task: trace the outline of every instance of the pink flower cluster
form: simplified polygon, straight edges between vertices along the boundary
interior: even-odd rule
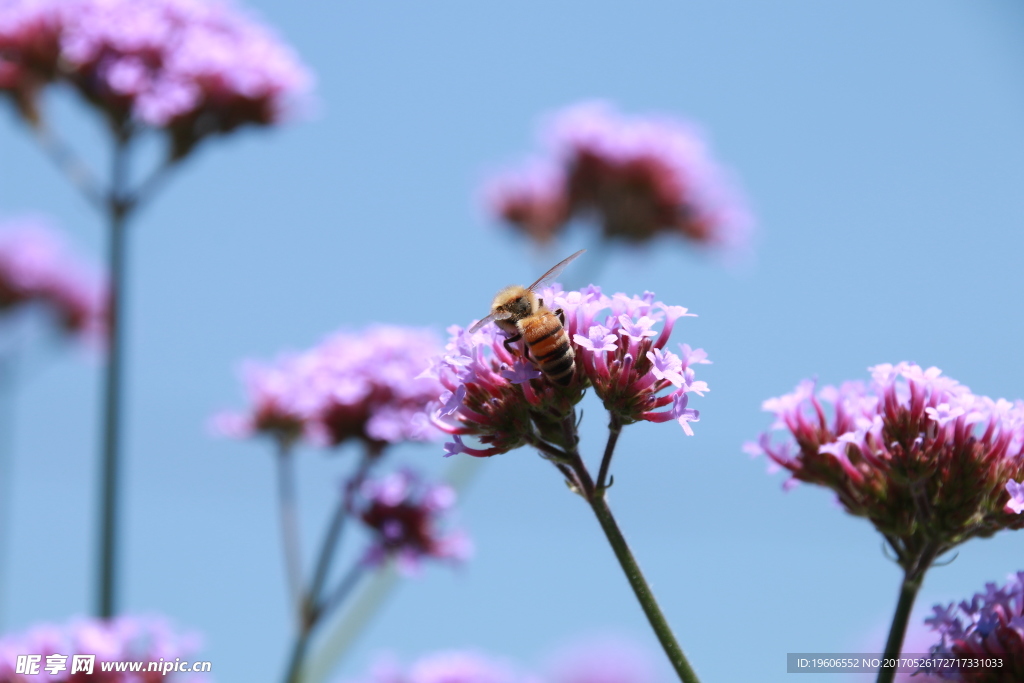
[[[46,624],[37,626],[24,633],[0,637],[0,683],[26,683],[37,680],[45,680],[57,683],[68,681],[101,680],[107,683],[156,683],[160,681],[199,683],[208,680],[207,676],[197,673],[169,672],[166,676],[161,672],[102,672],[100,663],[113,662],[173,662],[177,659],[191,663],[200,645],[200,639],[194,634],[177,635],[163,618],[122,616],[107,620],[80,618],[61,625]],[[34,676],[16,673],[18,655],[41,654],[38,673]],[[73,658],[75,654],[96,655],[92,677],[80,672],[72,674]]]
[[[586,387],[592,387],[605,406],[623,425],[642,420],[653,422],[677,421],[687,434],[693,434],[689,423],[698,421],[698,411],[687,408],[689,391],[701,395],[709,389],[704,381],[695,380],[693,366],[709,362],[704,351],[679,344],[679,355],[665,348],[678,318],[691,315],[686,308],[655,302],[653,292],[642,296],[606,295],[593,285],[579,291],[564,292],[556,285],[537,292],[549,308],[564,310],[565,329],[575,356],[576,373],[566,388],[553,383],[520,354],[510,354],[504,345],[505,335],[492,323],[471,334],[457,325],[450,328],[451,337],[444,356],[436,361],[427,375],[437,379],[446,390],[433,414],[434,424],[455,438],[446,445],[446,454],[465,453],[475,456],[490,456],[508,451],[540,438],[555,444],[561,443],[558,421],[570,412]],[[461,437],[469,435],[479,438],[485,448],[467,447]]]
[[[758,444],[746,444],[751,454],[765,454],[793,475],[791,482],[804,481],[832,488],[849,513],[869,518],[886,536],[900,539],[911,548],[934,542],[947,549],[974,536],[988,536],[1003,528],[1024,528],[1019,482],[1024,476],[1024,401],[1011,402],[975,394],[934,367],[926,369],[906,362],[895,365],[885,364],[871,368],[872,382],[846,382],[839,387],[827,386],[816,391],[813,381],[803,381],[792,394],[764,401],[764,409],[777,417],[772,428],[787,432],[787,439],[774,444],[769,433],[763,434]]]
[[[456,494],[450,486],[426,484],[411,470],[399,470],[379,479],[368,480],[360,488],[362,502],[358,514],[362,522],[373,531],[374,539],[365,560],[374,565],[395,557],[399,567],[407,573],[416,573],[421,561],[427,558],[461,561],[469,558],[472,548],[468,538],[463,532],[442,533],[438,528],[438,520],[456,503]]]
[[[1024,680],[1024,572],[1018,572],[1009,578],[1004,586],[988,582],[984,592],[975,594],[970,602],[962,600],[958,605],[934,606],[934,615],[924,621],[940,636],[940,641],[932,650],[933,654],[954,658],[983,658],[1000,657],[1004,664],[1000,667],[946,669],[941,672],[945,678],[966,683],[1009,683]]]
[[[287,441],[305,438],[318,445],[335,446],[349,439],[358,439],[371,444],[395,443],[406,440],[421,441],[439,436],[425,415],[426,407],[436,400],[443,389],[436,380],[419,376],[441,349],[440,342],[431,330],[378,324],[358,333],[338,333],[304,353],[286,355],[271,364],[249,362],[242,369],[252,407],[244,413],[223,414],[215,418],[214,426],[227,435],[241,438],[263,433]]]
[[[37,303],[52,311],[62,331],[97,342],[104,335],[106,291],[96,271],[69,255],[59,235],[42,221],[35,219],[22,219],[0,226],[0,312],[10,311],[26,304]]]
[[[270,124],[279,121],[293,98],[308,89],[311,78],[294,53],[269,30],[226,4],[196,0],[0,0],[0,91],[10,93],[30,120],[36,119],[35,96],[41,85],[64,79],[118,124],[131,120],[170,132],[179,156],[207,134],[231,131],[242,124]]]
[[[745,244],[751,223],[749,215],[710,157],[700,134],[687,124],[665,117],[628,117],[620,114],[605,102],[588,102],[570,107],[553,116],[544,134],[548,152],[546,158],[493,181],[489,191],[489,203],[493,212],[540,243],[551,241],[574,217],[594,218],[601,226],[605,237],[641,243],[663,233],[678,234],[698,244],[735,247]]]
[[[526,682],[505,664],[478,653],[470,651],[441,651],[421,658],[405,669],[396,661],[390,658],[376,664],[368,677],[359,682],[363,683],[524,683]]]

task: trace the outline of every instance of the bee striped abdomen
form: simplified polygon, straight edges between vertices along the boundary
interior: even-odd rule
[[[575,368],[573,351],[563,327],[557,316],[549,311],[545,310],[520,322],[522,334],[530,353],[531,358],[535,361],[542,373],[555,383],[564,386],[570,384]]]

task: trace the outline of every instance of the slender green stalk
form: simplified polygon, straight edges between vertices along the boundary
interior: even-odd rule
[[[900,656],[910,615],[925,574],[933,559],[934,553],[922,557],[909,568],[905,570],[904,578],[901,584],[900,593],[888,636],[882,660],[892,660]],[[876,683],[892,683],[898,669],[883,667],[879,671]]]
[[[563,420],[563,426],[565,433],[566,455],[570,460],[583,489],[580,493],[585,497],[595,514],[653,630],[681,681],[685,683],[699,683],[699,679],[688,661],[626,541],[606,501],[606,486],[596,486],[576,447],[575,413]],[[602,473],[606,475],[621,426],[613,417],[610,427],[609,439],[602,462]]]
[[[685,683],[700,683],[698,678],[677,641],[621,531],[603,495],[598,494],[590,498],[589,502],[620,564],[658,639],[681,681]]]
[[[106,207],[109,226],[108,245],[108,272],[110,292],[108,304],[108,348],[103,387],[103,416],[102,421],[100,555],[99,560],[98,615],[103,618],[112,617],[116,611],[120,469],[123,362],[124,358],[123,309],[126,284],[126,226],[133,205],[127,199],[129,144],[132,136],[128,130],[120,130],[115,135],[111,184]]]
[[[278,505],[283,552],[287,579],[293,612],[299,625],[303,622],[303,596],[299,521],[294,479],[294,465],[290,439],[280,438],[278,442],[277,462]]]
[[[0,630],[3,630],[7,614],[7,583],[9,567],[11,521],[13,510],[14,437],[15,407],[14,396],[16,388],[16,363],[15,352],[6,351],[0,352]]]
[[[604,454],[601,462],[596,486],[598,490],[605,490],[608,486],[608,475],[611,462],[618,439],[622,429],[622,424],[617,414],[612,413],[609,424],[609,434]]]

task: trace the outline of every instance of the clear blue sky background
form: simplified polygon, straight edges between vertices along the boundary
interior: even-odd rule
[[[380,321],[443,327],[480,317],[498,286],[524,281],[585,242],[571,240],[542,255],[487,222],[478,205],[478,187],[488,170],[517,160],[532,147],[537,115],[584,98],[607,97],[629,112],[664,111],[692,118],[709,132],[716,153],[738,176],[762,225],[754,264],[733,271],[694,256],[678,243],[612,258],[597,280],[607,291],[651,291],[700,314],[677,327],[679,339],[707,349],[715,364],[701,370],[713,391],[693,404],[703,413],[692,439],[671,424],[630,426],[620,444],[612,503],[693,664],[706,681],[785,681],[785,652],[879,650],[900,580],[871,526],[836,509],[828,492],[802,487],[788,494],[739,448],[770,423],[759,404],[815,374],[825,383],[866,376],[866,366],[906,359],[940,367],[981,394],[1024,397],[1021,296],[1024,291],[1024,17],[1010,0],[825,3],[817,1],[747,2],[290,3],[261,0],[255,8],[291,42],[318,75],[318,105],[311,119],[271,133],[250,132],[204,148],[141,216],[131,243],[124,606],[133,611],[158,611],[203,632],[218,681],[278,681],[290,636],[273,498],[272,462],[266,445],[211,439],[205,426],[211,412],[241,404],[237,361],[310,345],[332,330]],[[459,573],[439,568],[403,585],[337,674],[355,676],[383,648],[409,658],[440,648],[476,647],[531,665],[582,633],[617,633],[654,649],[656,644],[594,520],[547,464],[525,450],[487,461],[460,515],[479,549],[475,560]],[[14,551],[5,622],[19,629],[39,620],[60,620],[91,609],[99,365],[71,354],[47,362],[18,395]],[[102,254],[102,226],[5,111],[0,118],[0,212],[49,211],[87,253]],[[956,561],[929,574],[918,606],[964,597],[1024,566],[1020,534],[965,545]],[[300,458],[308,547],[320,535],[336,478],[352,457],[309,452]],[[62,128],[93,160],[102,161],[101,129],[68,97],[52,101]],[[604,421],[595,405],[585,416],[583,447],[593,456],[602,445]],[[441,471],[440,448],[409,448],[399,458]]]

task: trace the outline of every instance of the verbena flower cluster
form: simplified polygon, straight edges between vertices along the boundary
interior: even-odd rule
[[[504,662],[483,654],[471,651],[441,651],[422,657],[405,668],[392,658],[379,661],[361,683],[653,683],[656,677],[649,656],[635,647],[617,640],[604,639],[574,646],[556,653],[550,664],[540,673],[523,672]]]
[[[444,390],[437,380],[420,376],[441,349],[440,341],[431,330],[378,324],[358,333],[338,333],[307,352],[283,356],[271,364],[251,362],[244,366],[243,374],[251,406],[245,413],[229,413],[215,417],[215,427],[225,434],[241,438],[261,434],[288,441],[304,438],[316,445],[336,446],[352,438],[376,445],[405,441],[425,441],[440,435],[427,420],[426,409]]]
[[[308,88],[311,78],[296,56],[268,29],[224,3],[195,0],[0,0],[0,91],[11,95],[28,121],[38,121],[37,95],[43,85],[59,81],[67,82],[118,125],[131,121],[170,132],[176,156],[181,156],[207,135],[230,131],[244,124],[270,124],[279,121],[294,98]]]
[[[472,651],[441,651],[421,658],[405,669],[393,658],[378,661],[372,669],[369,676],[358,682],[362,683],[526,683],[525,679],[518,675],[507,665],[494,659]]]
[[[1019,572],[1009,578],[1004,586],[987,582],[984,593],[976,593],[970,601],[961,601],[958,605],[934,606],[934,615],[924,621],[940,636],[940,642],[931,650],[935,654],[967,658],[1001,656],[1005,665],[1001,667],[947,669],[942,672],[944,678],[969,683],[1014,683],[1024,680],[1024,572]]]
[[[711,158],[701,135],[688,124],[666,117],[628,117],[617,112],[606,102],[589,102],[570,107],[553,116],[543,135],[547,150],[546,156],[515,172],[495,179],[489,189],[489,205],[494,213],[539,242],[549,242],[575,217],[594,219],[600,224],[604,236],[639,243],[661,234],[677,234],[700,244],[735,247],[745,244],[751,223],[748,213]]]
[[[208,680],[207,675],[196,673],[163,673],[101,672],[101,662],[142,661],[149,662],[182,660],[192,662],[201,644],[196,634],[177,634],[164,619],[155,617],[120,616],[109,620],[78,618],[61,625],[45,624],[36,626],[23,633],[7,635],[0,639],[0,683],[26,683],[39,680],[59,682],[69,681],[100,680],[110,683],[133,683],[162,680],[180,683],[201,683]],[[28,654],[42,655],[37,675],[16,674],[17,656]],[[73,658],[75,654],[95,655],[93,676],[81,672],[72,674]]]
[[[785,431],[788,438],[773,444],[770,433],[763,434],[758,444],[747,444],[748,452],[763,453],[792,473],[792,482],[803,481],[832,488],[848,513],[868,518],[889,539],[898,539],[911,554],[929,542],[945,550],[974,536],[988,537],[1000,529],[1024,527],[1017,482],[1024,478],[1024,401],[1011,402],[975,394],[934,367],[926,369],[906,362],[895,365],[885,364],[871,368],[871,383],[857,381],[816,389],[813,381],[803,381],[792,394],[764,401],[764,409],[777,417],[772,429]]]
[[[0,225],[0,312],[11,311],[28,304],[39,304],[53,313],[61,329],[68,333],[95,341],[101,338],[105,327],[106,292],[101,279],[95,270],[68,254],[67,249],[58,234],[39,219],[19,219]]]
[[[440,529],[440,518],[456,504],[456,493],[447,485],[425,483],[416,473],[409,470],[399,470],[384,477],[365,482],[360,489],[362,501],[357,512],[361,520],[373,533],[374,540],[364,560],[373,566],[393,557],[400,568],[409,573],[416,573],[422,560],[429,559],[460,561],[467,559],[473,550],[468,537],[461,531],[445,532]]]
[[[570,383],[564,387],[554,384],[520,354],[510,354],[504,344],[506,337],[492,322],[473,334],[458,326],[449,327],[451,337],[444,354],[426,375],[439,381],[446,390],[432,416],[436,426],[454,437],[445,447],[447,454],[464,453],[475,456],[492,456],[532,443],[535,438],[565,446],[561,422],[590,386],[621,423],[677,421],[688,435],[693,433],[689,423],[698,421],[698,411],[687,408],[689,391],[703,396],[708,384],[695,379],[694,365],[710,362],[703,350],[680,343],[678,355],[666,347],[678,318],[691,315],[686,308],[655,302],[651,291],[641,296],[606,295],[596,286],[565,292],[557,285],[539,290],[538,294],[549,308],[564,310],[566,332],[575,355],[576,371]],[[462,436],[476,436],[485,447],[475,448],[463,443]]]

